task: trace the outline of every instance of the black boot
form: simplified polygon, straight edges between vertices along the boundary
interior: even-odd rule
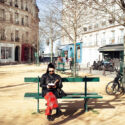
[[[56,108],[56,116],[60,116],[62,113],[62,111],[58,108]]]
[[[47,115],[48,122],[49,121],[53,121],[53,119],[51,115]]]

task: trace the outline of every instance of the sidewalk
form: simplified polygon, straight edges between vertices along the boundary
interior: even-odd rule
[[[98,71],[100,70],[91,70],[91,72],[89,68],[82,68],[82,70],[81,68],[79,72],[93,75],[100,75],[105,76],[113,78],[116,76],[116,72],[105,71],[105,75],[104,75],[104,71],[102,70]]]

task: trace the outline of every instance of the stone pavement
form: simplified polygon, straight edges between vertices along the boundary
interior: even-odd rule
[[[114,71],[115,72],[105,71],[105,75],[104,75],[104,71],[102,70],[91,70],[91,72],[89,68],[82,68],[82,70],[81,68],[79,72],[81,72],[94,75],[101,75],[109,77],[114,78],[116,76],[116,72]]]

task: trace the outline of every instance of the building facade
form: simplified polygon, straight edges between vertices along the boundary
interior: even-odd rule
[[[0,63],[15,62],[30,62],[34,61],[34,55],[37,50],[38,46],[38,35],[39,23],[38,12],[39,12],[38,8],[36,4],[36,0],[0,0]]]
[[[125,27],[121,25],[117,22],[111,19],[109,15],[104,13],[105,14],[98,14],[98,12],[89,7],[81,5],[82,4],[79,5],[75,3],[77,1],[71,2],[67,5],[68,2],[63,1],[64,7],[63,7],[64,9],[67,4],[66,10],[68,7],[70,14],[69,12],[64,10],[65,14],[61,15],[63,16],[62,19],[64,18],[63,23],[65,27],[66,25],[66,29],[69,29],[69,34],[72,36],[76,33],[77,39],[76,43],[82,43],[81,52],[79,58],[80,56],[82,60],[80,63],[82,68],[83,67],[88,67],[92,65],[94,61],[100,61],[105,59],[106,58],[115,59],[119,59],[120,57],[120,51],[123,51],[123,47],[125,34]],[[64,36],[62,39],[62,45],[67,45],[72,43],[72,45],[74,41],[71,40],[70,37],[66,37],[69,35],[64,35]],[[122,46],[122,50],[117,47],[117,49],[111,49],[114,46]],[[80,50],[76,48],[76,60],[77,58],[77,51],[79,51]],[[73,31],[76,27],[77,29],[74,31],[75,33],[73,33]],[[106,48],[106,46],[108,46],[112,47],[109,49],[109,47]],[[73,11],[72,7],[76,9]],[[82,15],[78,15],[79,12]],[[74,13],[75,11],[76,13],[76,14]],[[104,46],[105,48],[105,49],[103,48]],[[73,16],[76,15],[78,16]],[[70,8],[71,6],[71,10]],[[83,13],[82,11],[83,9]]]

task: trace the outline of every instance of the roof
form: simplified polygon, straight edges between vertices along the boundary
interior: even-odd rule
[[[107,45],[99,48],[98,51],[102,52],[111,51],[123,51],[124,49],[124,48],[123,44],[116,44],[112,45]]]

